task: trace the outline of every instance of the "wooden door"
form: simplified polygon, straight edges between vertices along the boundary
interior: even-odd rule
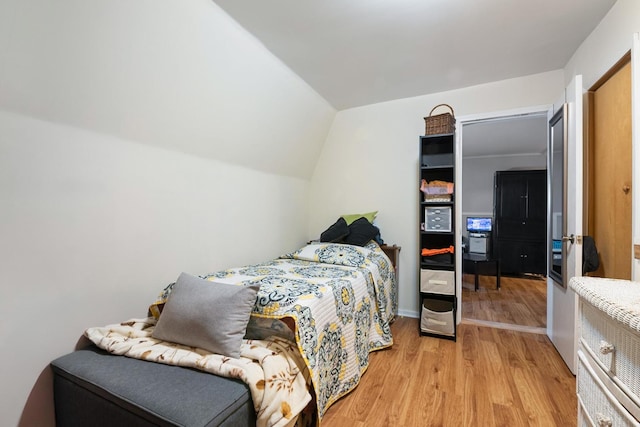
[[[600,255],[600,268],[590,275],[631,280],[632,254],[632,194],[631,189],[632,177],[631,90],[631,65],[628,57],[611,75],[597,85],[590,95],[591,103],[589,154],[588,233],[593,236]]]

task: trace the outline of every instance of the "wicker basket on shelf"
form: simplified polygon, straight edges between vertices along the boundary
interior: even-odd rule
[[[430,112],[428,117],[424,117],[426,127],[425,130],[425,135],[435,135],[440,134],[453,133],[455,129],[455,117],[453,108],[447,104],[437,104]],[[451,112],[433,115],[433,112],[439,107],[448,107]]]

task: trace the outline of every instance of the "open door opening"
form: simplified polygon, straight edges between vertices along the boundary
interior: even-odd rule
[[[541,172],[542,196],[539,200],[532,196],[528,207],[533,212],[535,207],[541,210],[540,217],[544,231],[546,214],[546,181],[547,111],[539,108],[528,111],[509,111],[485,117],[469,118],[460,121],[458,131],[462,164],[460,181],[462,204],[460,223],[464,250],[462,257],[461,288],[461,317],[465,322],[521,331],[546,334],[546,239],[543,232],[525,242],[512,239],[504,244],[517,244],[521,250],[537,244],[538,257],[532,256],[528,258],[511,256],[514,251],[503,249],[505,260],[500,261],[500,248],[495,241],[499,227],[495,212],[495,181],[497,174],[527,176],[532,173]],[[541,262],[542,268],[529,268],[535,260]],[[497,268],[496,260],[501,264],[504,275]],[[519,271],[514,265],[522,266]],[[515,184],[521,181],[510,180]]]

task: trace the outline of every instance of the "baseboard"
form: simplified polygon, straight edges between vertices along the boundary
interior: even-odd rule
[[[419,312],[415,311],[399,310],[398,311],[398,316],[413,318],[419,318],[420,316]]]

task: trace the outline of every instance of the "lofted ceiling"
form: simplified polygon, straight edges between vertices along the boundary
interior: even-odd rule
[[[338,110],[392,100],[438,92],[564,68],[573,53],[612,7],[615,0],[346,0],[303,1],[297,0],[213,0],[219,6]]]

